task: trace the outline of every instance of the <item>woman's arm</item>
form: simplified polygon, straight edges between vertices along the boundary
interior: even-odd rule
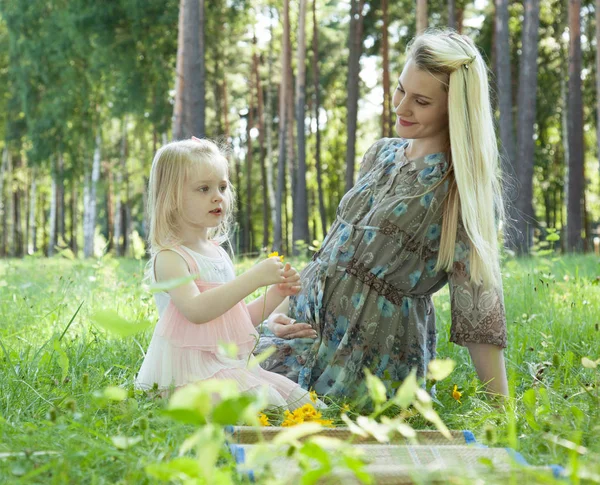
[[[494,394],[508,396],[508,387],[503,350],[501,347],[492,344],[478,343],[465,343],[468,349],[475,368],[479,378],[486,386],[488,392]]]
[[[217,287],[201,292],[193,281],[168,291],[173,303],[183,316],[192,323],[201,324],[208,322],[222,315],[232,308],[259,287],[284,281],[283,268],[278,258],[268,258],[233,280]],[[167,281],[184,278],[190,275],[187,265],[181,256],[172,251],[162,251],[156,256],[155,267],[157,281]]]

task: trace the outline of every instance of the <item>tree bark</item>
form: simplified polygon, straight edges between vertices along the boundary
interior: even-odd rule
[[[253,239],[252,234],[253,230],[252,225],[252,214],[253,210],[252,199],[252,170],[253,166],[252,151],[252,142],[251,131],[254,125],[254,118],[253,113],[254,109],[253,90],[254,83],[252,77],[254,66],[251,66],[251,72],[249,77],[248,88],[249,95],[248,112],[246,127],[246,142],[247,146],[246,157],[246,201],[244,223],[243,252],[248,253],[252,252]]]
[[[354,178],[356,151],[356,138],[360,72],[360,60],[362,49],[363,5],[365,0],[351,0],[351,15],[349,37],[348,85],[347,110],[347,133],[346,168],[345,186],[346,192],[354,185]]]
[[[596,121],[597,143],[597,158],[599,162],[599,173],[600,171],[600,0],[596,0],[595,5],[595,15],[596,37]]]
[[[421,33],[427,28],[428,24],[428,9],[427,0],[417,0],[416,11],[416,30],[417,34]]]
[[[65,188],[64,179],[65,175],[64,164],[64,156],[62,152],[59,152],[57,158],[57,177],[56,184],[57,182],[56,221],[56,234],[57,244],[61,247],[65,245],[66,238],[65,225]]]
[[[17,154],[14,159],[13,164],[13,227],[14,231],[13,248],[13,254],[15,257],[22,258],[24,254],[24,243],[21,212],[22,212],[23,191],[21,183],[19,179],[20,173],[19,173],[22,166],[22,159],[20,154]]]
[[[185,87],[184,69],[185,59],[185,48],[184,35],[185,25],[184,21],[185,17],[185,8],[186,0],[180,0],[179,5],[178,32],[178,44],[176,62],[175,85],[175,95],[172,134],[173,139],[177,140],[183,138],[183,128],[185,121],[184,103]]]
[[[37,250],[37,236],[36,213],[37,187],[37,172],[34,167],[31,171],[31,181],[29,195],[29,202],[28,231],[27,246],[28,244],[27,253],[30,254],[34,254]]]
[[[456,4],[455,0],[448,0],[448,27],[456,30]]]
[[[284,200],[284,195],[286,180],[286,140],[288,129],[287,99],[286,98],[288,81],[289,69],[288,63],[290,59],[288,53],[290,44],[289,0],[283,0],[283,22],[284,26],[281,57],[281,81],[279,91],[279,135],[278,176],[278,180],[276,188],[276,221],[274,235],[273,249],[276,251],[282,251],[283,244]]]
[[[5,145],[2,155],[2,161],[0,165],[0,215],[2,230],[0,241],[0,257],[4,257],[7,255],[8,233],[8,206],[9,196],[4,194],[4,179],[8,180],[10,175],[9,164],[9,152],[7,147]],[[7,188],[7,194],[11,192]]]
[[[306,146],[305,135],[306,73],[306,0],[299,0],[299,16],[297,44],[297,58],[296,95],[296,115],[298,158],[296,177],[296,187],[293,223],[293,254],[298,255],[299,251],[296,243],[301,240],[306,244],[310,243],[309,238],[306,174]]]
[[[273,9],[269,7],[271,21],[270,26],[270,36],[268,56],[268,80],[266,102],[266,110],[265,115],[266,123],[266,166],[267,188],[266,192],[268,196],[271,224],[274,231],[276,226],[277,214],[274,185],[273,178],[274,178],[273,169],[272,124],[272,114],[273,94],[272,81],[273,62]],[[267,244],[268,247],[268,239]]]
[[[97,184],[99,178],[101,159],[101,137],[99,129],[95,138],[95,146],[92,164],[91,171],[85,185],[84,194],[84,205],[86,217],[84,219],[84,258],[94,257],[95,252],[94,241],[95,237]]]
[[[312,46],[313,52],[312,61],[312,65],[314,88],[314,98],[316,129],[316,135],[315,161],[317,176],[317,180],[319,207],[319,212],[323,235],[324,239],[328,229],[326,211],[324,201],[324,195],[323,178],[321,162],[321,138],[319,122],[320,108],[320,96],[318,56],[319,55],[318,46],[318,31],[316,13],[316,4],[317,0],[313,0],[312,10],[313,16],[313,35]]]
[[[382,137],[393,137],[392,110],[392,97],[390,81],[389,62],[389,52],[388,29],[389,20],[388,9],[388,0],[382,0],[381,4],[382,8],[382,52],[383,84],[383,102],[382,125]]]
[[[57,243],[57,221],[58,181],[57,183],[58,175],[58,167],[57,156],[53,158],[54,164],[51,176],[51,189],[50,206],[49,229],[49,237],[47,254],[49,258],[55,254]]]
[[[520,70],[518,96],[518,120],[517,141],[518,151],[516,171],[520,188],[515,206],[517,220],[515,225],[520,239],[515,242],[516,251],[520,254],[527,254],[533,241],[533,230],[536,224],[535,215],[533,207],[533,176],[535,152],[534,127],[536,116],[537,64],[539,19],[539,0],[526,0],[524,24],[522,35],[522,53],[520,61]]]
[[[496,76],[499,113],[499,126],[501,145],[501,164],[503,175],[503,196],[506,207],[507,219],[505,233],[505,246],[515,251],[518,238],[518,231],[514,224],[518,217],[515,205],[516,199],[516,171],[514,165],[516,160],[513,109],[512,78],[510,54],[511,53],[510,44],[508,0],[496,0],[495,25],[495,54]]]
[[[77,235],[78,231],[77,202],[78,199],[77,186],[74,179],[71,182],[71,189],[70,212],[71,219],[70,234],[70,246],[71,250],[76,257],[78,253],[78,246]]]
[[[569,152],[568,188],[567,211],[567,251],[582,251],[582,202],[584,194],[584,162],[583,113],[581,87],[581,49],[580,24],[581,0],[569,0],[569,70],[568,93],[568,121],[567,125]]]

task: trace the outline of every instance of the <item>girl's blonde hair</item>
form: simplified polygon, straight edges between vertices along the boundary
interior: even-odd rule
[[[470,265],[471,282],[487,286],[496,283],[500,277],[497,224],[503,215],[499,170],[499,156],[490,101],[487,65],[470,37],[448,30],[441,31],[429,30],[412,40],[407,47],[407,57],[413,60],[419,69],[430,73],[448,75],[448,82],[443,87],[448,93],[448,108],[450,143],[450,166],[449,189],[444,208],[441,242],[436,268],[450,271],[453,267],[459,214],[471,244]]]
[[[228,161],[217,145],[212,141],[205,139],[193,139],[172,142],[158,149],[153,161],[148,186],[148,195],[149,233],[148,237],[150,257],[154,256],[160,249],[171,248],[182,243],[179,233],[181,221],[186,221],[180,209],[183,205],[183,198],[182,189],[190,175],[199,171],[209,171],[218,166],[224,166],[226,170],[228,188],[224,194],[224,209],[225,215],[219,226],[209,231],[209,237],[221,244],[229,240],[229,232],[232,224],[235,195],[234,190],[229,180]]]

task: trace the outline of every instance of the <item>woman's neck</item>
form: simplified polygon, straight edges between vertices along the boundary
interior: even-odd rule
[[[445,133],[437,137],[418,139],[411,139],[405,151],[405,154],[408,159],[415,159],[423,157],[427,155],[439,153],[448,151],[450,147],[449,138]]]

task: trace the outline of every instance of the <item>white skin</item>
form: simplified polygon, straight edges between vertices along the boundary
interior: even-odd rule
[[[434,74],[419,69],[411,58],[409,59],[402,72],[392,98],[396,120],[395,128],[398,136],[410,140],[406,154],[409,159],[419,158],[426,155],[446,151],[449,144],[448,107],[448,95],[444,87],[448,82],[448,75]],[[503,350],[499,347],[491,344],[475,343],[466,343],[479,379],[486,384],[487,393],[508,396],[508,388]],[[291,325],[294,321],[287,316],[289,309],[289,299],[285,299],[268,319],[269,328],[277,336],[283,338],[312,337],[307,330],[293,331],[299,324]]]
[[[210,321],[222,315],[260,287],[272,285],[265,294],[247,305],[254,327],[261,323],[263,315],[268,315],[286,298],[300,291],[300,277],[297,271],[288,264],[283,264],[279,257],[271,257],[264,260],[233,280],[201,293],[195,283],[191,282],[168,291],[173,303],[186,319],[193,323],[202,324]],[[226,205],[227,180],[226,161],[222,159],[223,163],[219,163],[203,166],[186,180],[183,187],[183,205],[179,222],[179,234],[183,245],[199,253],[209,257],[219,256],[217,249],[208,237],[209,229],[217,227],[229,209]],[[189,276],[188,266],[181,256],[174,252],[166,250],[159,253],[156,258],[155,271],[157,282],[166,281]]]

